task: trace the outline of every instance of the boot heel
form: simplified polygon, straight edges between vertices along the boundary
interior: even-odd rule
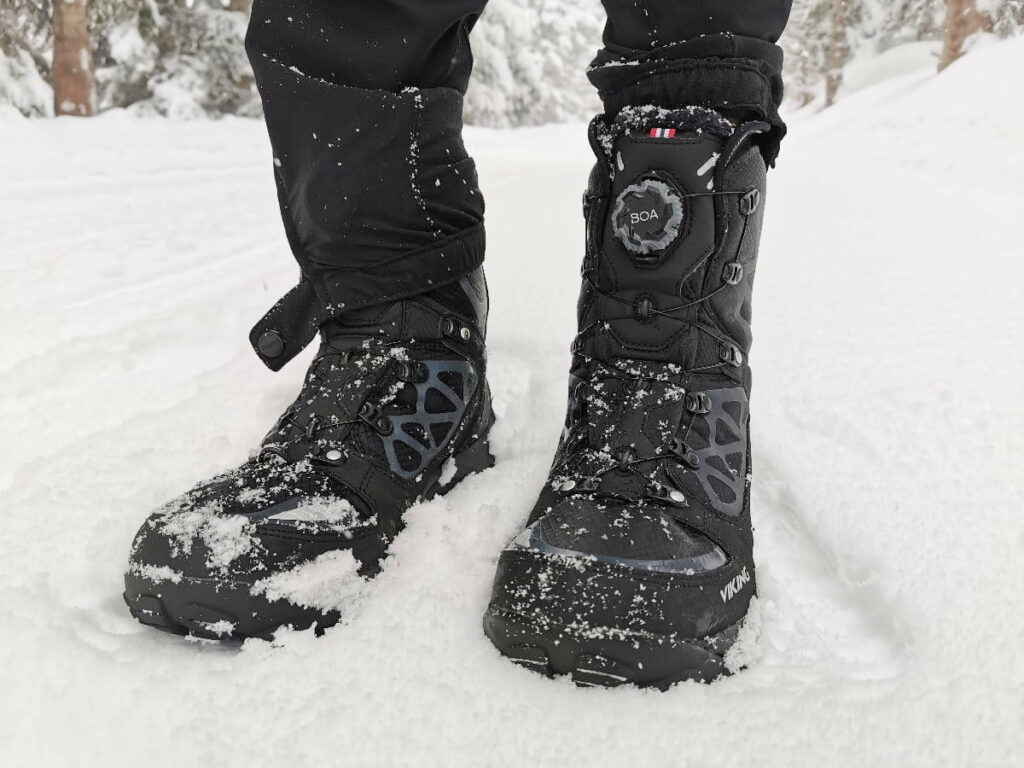
[[[487,436],[483,436],[454,455],[449,461],[453,461],[455,466],[455,473],[445,479],[443,469],[432,489],[423,497],[428,499],[448,493],[460,482],[468,476],[492,467],[495,463],[495,458],[490,452]]]
[[[482,437],[454,456],[456,471],[453,479],[453,483],[465,478],[470,475],[484,470],[493,467],[495,463],[495,457],[490,453],[488,437]]]
[[[495,463],[495,457],[490,453],[489,444],[489,433],[496,420],[491,404],[491,397],[489,385],[485,381],[483,413],[477,427],[477,439],[453,455],[456,468],[455,474],[450,482],[445,484],[444,492],[469,475],[491,468]]]

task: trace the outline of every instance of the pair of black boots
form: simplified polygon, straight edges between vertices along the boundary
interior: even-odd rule
[[[708,110],[644,108],[593,121],[590,134],[597,160],[584,201],[587,241],[565,429],[549,476],[526,526],[501,555],[483,630],[503,655],[546,674],[570,674],[578,684],[668,686],[680,680],[710,680],[726,671],[724,656],[737,636],[755,589],[749,505],[750,298],[761,223],[766,168],[756,143],[769,126],[754,121],[737,125]],[[493,420],[486,374],[487,291],[480,271],[456,283],[386,306],[360,311],[321,327],[322,343],[302,390],[248,462],[199,486],[151,515],[134,539],[124,596],[135,618],[158,629],[210,638],[270,637],[280,626],[324,628],[340,620],[337,612],[291,596],[279,586],[317,558],[350,552],[362,577],[375,574],[410,505],[452,489],[463,477],[493,465],[487,440]]]

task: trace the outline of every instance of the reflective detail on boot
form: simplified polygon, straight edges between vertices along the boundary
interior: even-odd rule
[[[742,512],[747,480],[748,404],[746,393],[742,387],[705,390],[710,402],[710,411],[698,419],[686,440],[687,444],[700,460],[696,467],[691,470],[696,476],[713,508],[724,515],[737,516]],[[707,443],[701,448],[697,443]]]
[[[366,520],[361,520],[358,513],[349,501],[340,498],[296,496],[250,515],[248,520],[258,523],[271,523],[280,527],[291,527],[308,534],[329,533],[350,538],[361,532],[365,532],[371,526]]]
[[[424,381],[415,383],[417,396],[416,410],[413,414],[390,416],[394,431],[382,437],[385,452],[391,471],[407,480],[415,478],[437,455],[447,443],[466,412],[468,401],[477,387],[477,374],[469,362],[457,360],[423,361],[428,373]],[[441,378],[445,374],[459,377],[462,395]]]
[[[715,168],[720,157],[720,153],[714,152],[709,158],[697,171],[697,176],[702,177],[711,174],[706,184],[706,189],[711,192],[714,188],[714,175],[710,173]]]
[[[294,511],[304,503],[305,499],[301,496],[296,496],[272,505],[264,509],[255,512],[249,515],[249,519],[255,521],[270,519],[295,519],[291,517],[285,517],[288,513]]]
[[[615,234],[628,251],[644,256],[664,250],[674,243],[681,232],[684,212],[682,199],[677,191],[664,182],[656,179],[646,179],[626,187],[617,198],[612,216],[612,225]]]
[[[577,558],[648,571],[693,575],[706,573],[725,565],[728,559],[723,550],[716,546],[713,550],[698,556],[656,560],[618,557],[610,555],[588,553],[562,548],[546,542],[542,537],[539,524],[535,523],[519,533],[508,548],[542,553],[548,555]]]

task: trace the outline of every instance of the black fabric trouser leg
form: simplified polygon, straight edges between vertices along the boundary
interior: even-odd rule
[[[344,312],[408,296],[460,278],[481,264],[484,252],[483,207],[474,165],[461,142],[462,102],[472,63],[467,36],[486,0],[254,0],[246,45],[261,96],[273,150],[277,188],[289,243],[302,271],[302,281],[260,321],[249,336],[258,354],[271,369],[280,368],[315,336],[319,324]]]
[[[482,263],[484,250],[483,205],[474,165],[461,141],[462,101],[473,63],[468,36],[487,0],[255,0],[246,45],[261,95],[273,150],[277,188],[289,243],[302,271],[302,281],[255,326],[250,337],[261,359],[278,370],[314,337],[320,323],[349,311],[420,293],[463,277]],[[781,51],[774,45],[788,17],[791,0],[603,0],[608,14],[604,44],[589,74],[610,113],[628,104],[704,105],[768,120],[776,128],[765,156],[772,161],[785,128],[776,112],[781,95]]]

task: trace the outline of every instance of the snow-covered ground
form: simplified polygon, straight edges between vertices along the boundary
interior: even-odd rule
[[[304,371],[303,359],[272,375],[247,348],[247,329],[296,278],[276,214],[267,142],[261,124],[237,120],[184,124],[107,116],[93,121],[0,119],[0,404],[4,438],[0,444],[0,764],[7,766],[318,765],[1010,766],[1024,764],[1024,411],[1021,407],[1024,252],[1024,43],[1023,39],[978,50],[940,76],[913,75],[862,90],[822,115],[797,114],[770,189],[755,309],[753,424],[760,633],[747,670],[712,685],[680,685],[668,693],[574,688],[508,664],[487,643],[479,627],[497,554],[523,521],[545,473],[562,417],[581,241],[579,196],[590,162],[582,125],[469,134],[489,203],[492,380],[500,419],[493,441],[500,463],[444,499],[415,507],[382,575],[365,589],[348,622],[318,639],[305,632],[231,648],[163,635],[132,622],[121,600],[121,576],[131,536],[148,510],[201,477],[241,461],[292,396]]]

